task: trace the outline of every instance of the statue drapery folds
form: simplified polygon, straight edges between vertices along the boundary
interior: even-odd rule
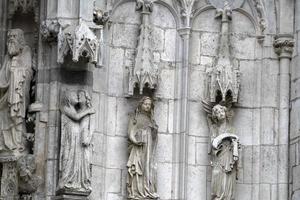
[[[71,90],[67,90],[64,92],[61,109],[61,142],[60,155],[59,170],[59,178],[58,191],[64,193],[73,193],[79,192],[88,195],[91,191],[91,187],[90,150],[91,135],[90,124],[90,116],[95,112],[92,107],[91,103],[91,99],[87,92],[83,90],[79,90],[75,91]]]
[[[204,108],[208,114],[207,117],[208,122],[211,136],[209,152],[211,156],[212,175],[211,192],[211,200],[233,200],[235,197],[235,189],[237,177],[237,168],[239,157],[239,140],[238,136],[234,134],[233,128],[230,124],[231,118],[233,114],[231,110],[231,106],[227,105],[227,106],[219,104],[214,105],[207,103],[203,101]]]
[[[128,149],[129,153],[129,156],[127,164],[128,174],[127,179],[127,183],[128,199],[157,199],[158,197],[156,186],[156,169],[155,154],[157,142],[157,131],[158,127],[155,122],[153,118],[153,111],[154,107],[152,99],[148,97],[143,97],[138,106],[134,114],[130,116],[128,128],[129,145]]]
[[[21,29],[12,29],[8,31],[7,46],[8,52],[4,59],[4,62],[0,69],[0,124],[1,128],[0,151],[12,151],[17,150],[21,152],[24,151],[24,142],[23,135],[26,134],[25,122],[26,110],[29,104],[30,92],[30,85],[33,75],[31,51],[29,47],[25,44],[24,34]]]

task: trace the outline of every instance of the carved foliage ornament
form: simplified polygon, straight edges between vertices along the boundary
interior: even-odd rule
[[[103,25],[108,21],[109,17],[109,13],[107,12],[105,12],[100,9],[95,8],[93,12],[93,22],[98,25]]]
[[[156,89],[158,83],[159,77],[158,70],[154,68],[153,61],[153,54],[151,46],[152,34],[152,29],[149,16],[152,10],[153,2],[146,0],[137,0],[137,4],[136,6],[137,10],[141,10],[141,21],[139,38],[138,43],[136,50],[137,51],[134,66],[129,73],[129,89],[128,94],[133,95],[135,86],[139,88],[139,93],[141,94],[143,93],[143,89],[147,87],[153,90]]]
[[[87,58],[88,58],[90,62],[95,63],[97,63],[99,47],[99,41],[95,34],[88,25],[84,22],[79,22],[81,23],[77,26],[72,25],[67,27],[62,30],[62,27],[60,30],[58,36],[58,63],[63,63],[64,61],[64,57],[70,52],[72,55],[72,59],[74,62],[78,62],[80,58],[80,57]]]
[[[284,56],[291,57],[293,52],[294,44],[294,39],[293,41],[292,37],[280,37],[276,38],[273,44],[275,51],[279,56]]]
[[[53,42],[57,41],[57,37],[60,29],[60,25],[58,21],[59,20],[46,20],[42,22],[41,29],[41,34],[44,40],[48,42]]]

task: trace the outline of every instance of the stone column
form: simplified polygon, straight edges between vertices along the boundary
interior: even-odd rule
[[[178,30],[183,42],[182,53],[182,67],[179,71],[179,80],[178,78],[179,90],[178,95],[180,99],[179,112],[178,124],[178,128],[177,132],[179,133],[178,137],[179,153],[178,161],[179,161],[178,175],[178,179],[179,185],[177,193],[178,194],[177,199],[186,199],[187,185],[188,165],[187,167],[188,161],[188,133],[189,127],[188,129],[189,122],[188,124],[189,112],[189,100],[188,102],[189,94],[189,81],[190,74],[189,59],[190,37],[191,29],[188,24],[187,26]]]
[[[290,92],[290,62],[292,55],[294,43],[293,36],[289,35],[277,35],[273,44],[275,51],[278,55],[279,61],[279,102],[278,106],[279,110],[278,125],[278,157],[279,169],[277,173],[278,181],[278,197],[288,199],[288,195],[289,179],[288,171],[289,161],[288,162],[289,154],[289,114]]]

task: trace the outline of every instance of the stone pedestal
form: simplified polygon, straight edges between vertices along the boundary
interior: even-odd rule
[[[84,192],[80,191],[76,191],[68,189],[60,189],[62,190],[58,190],[56,194],[57,196],[53,199],[56,200],[88,200],[88,197],[91,192],[91,191]]]
[[[57,196],[53,199],[56,200],[88,200],[87,196],[71,195],[63,194],[58,196]]]
[[[15,157],[9,157],[11,158],[0,159],[0,161],[2,164],[1,184],[1,197],[0,199],[11,200],[17,200],[19,199],[18,192],[19,194],[18,183],[18,175],[16,159]]]

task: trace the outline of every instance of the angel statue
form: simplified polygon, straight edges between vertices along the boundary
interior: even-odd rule
[[[239,144],[239,138],[234,133],[233,128],[231,125],[231,119],[233,115],[231,108],[232,102],[223,103],[226,105],[208,103],[202,100],[203,107],[207,114],[207,118],[211,136],[210,146],[209,149],[209,153],[211,156],[212,176],[211,189],[211,200],[234,200],[235,194],[235,189],[237,177],[237,166],[239,158],[239,152],[238,154]]]

